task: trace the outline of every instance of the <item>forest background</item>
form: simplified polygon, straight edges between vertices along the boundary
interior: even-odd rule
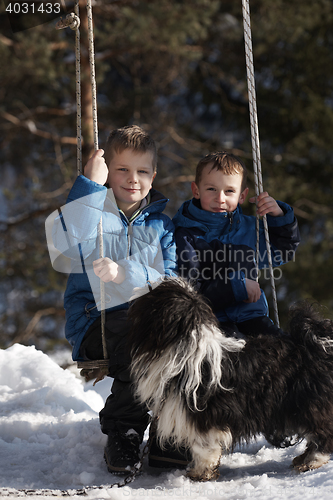
[[[198,159],[209,151],[224,149],[241,157],[250,171],[250,193],[254,193],[241,0],[95,0],[93,4],[98,102],[99,142],[102,148],[110,129],[136,123],[151,133],[159,145],[158,174],[154,186],[170,198],[167,213],[172,217],[183,201],[191,197],[190,185]],[[64,322],[63,297],[67,276],[52,270],[46,243],[44,224],[47,216],[63,204],[76,175],[76,121],[74,32],[69,29],[57,31],[54,21],[13,33],[2,1],[0,5],[0,164],[1,174],[0,207],[0,347],[5,348],[14,343],[32,344],[46,352],[64,343]],[[325,306],[324,315],[332,318],[333,304],[333,175],[333,10],[331,0],[251,0],[250,5],[264,189],[276,198],[291,204],[299,221],[302,238],[295,260],[282,268],[282,277],[276,282],[281,324],[286,327],[288,305],[304,297]],[[83,152],[85,162],[93,150],[91,107],[87,46],[85,1],[81,8]],[[261,279],[261,284],[270,298],[269,280]],[[254,206],[246,204],[243,210],[254,215]],[[65,1],[66,6],[70,9],[73,3]]]

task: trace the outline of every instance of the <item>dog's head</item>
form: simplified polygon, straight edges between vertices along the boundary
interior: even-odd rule
[[[219,328],[215,316],[203,297],[199,294],[184,280],[178,278],[164,280],[150,292],[138,298],[130,308],[129,315],[132,325],[132,332],[130,340],[132,351],[132,361],[131,368],[135,389],[141,401],[146,403],[156,413],[163,401],[173,399],[173,404],[179,406],[178,398],[182,399],[184,405],[194,411],[201,411],[217,388],[231,390],[222,386],[222,358],[227,359],[230,352],[240,351],[244,345],[244,341],[226,337]]]
[[[134,301],[129,310],[129,318],[132,324],[132,333],[130,339],[130,344],[133,352],[140,354],[149,352],[151,356],[157,355],[175,343],[188,343],[186,336],[192,335],[204,322],[206,326],[218,326],[217,320],[211,309],[202,296],[197,293],[190,284],[179,278],[168,278],[161,281],[159,285]]]

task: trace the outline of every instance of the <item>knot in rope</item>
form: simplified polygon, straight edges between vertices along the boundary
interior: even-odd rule
[[[72,13],[69,13],[64,20],[62,18],[57,22],[55,27],[57,30],[64,29],[68,27],[73,30],[78,30],[80,26],[80,19],[76,14]]]

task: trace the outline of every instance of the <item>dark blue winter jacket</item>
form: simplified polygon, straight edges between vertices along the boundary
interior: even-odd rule
[[[256,217],[244,215],[239,205],[233,213],[215,213],[202,210],[199,200],[193,199],[183,204],[173,219],[176,229],[175,233],[178,261],[178,271],[181,276],[194,281],[196,287],[208,299],[217,318],[222,322],[232,321],[237,323],[257,317],[268,315],[268,307],[266,298],[263,291],[259,300],[254,303],[245,303],[248,297],[244,278],[256,279]],[[300,238],[297,221],[292,208],[283,202],[277,202],[285,214],[280,217],[274,217],[267,215],[272,259],[274,267],[279,266],[293,259],[295,251],[299,243]],[[268,262],[263,223],[260,219],[259,256],[259,269],[267,268]]]
[[[139,289],[141,294],[148,290],[148,283],[156,281],[162,276],[177,276],[176,250],[174,238],[174,226],[170,219],[162,213],[168,200],[158,191],[151,189],[146,204],[128,219],[118,208],[111,190],[94,182],[83,176],[78,176],[70,192],[65,206],[59,211],[60,215],[54,220],[52,237],[55,248],[71,261],[71,273],[68,279],[64,303],[66,314],[65,334],[73,349],[73,360],[79,360],[79,348],[85,333],[91,324],[100,316],[101,302],[99,278],[94,274],[92,262],[100,257],[98,230],[99,222],[102,216],[103,255],[116,262],[125,269],[126,277],[122,284],[105,283],[106,311],[121,309],[127,309],[129,301],[133,298]]]

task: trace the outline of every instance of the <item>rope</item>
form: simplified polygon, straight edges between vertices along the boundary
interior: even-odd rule
[[[75,32],[75,51],[76,57],[75,61],[76,79],[76,83],[77,123],[77,174],[78,176],[82,174],[82,143],[81,120],[81,84],[80,61],[80,32],[79,28],[80,24],[79,11],[79,0],[75,0],[75,6],[74,8],[76,17],[78,20],[78,26]]]
[[[64,29],[68,27],[75,31],[75,60],[76,82],[76,100],[77,118],[76,122],[77,150],[77,175],[82,175],[82,144],[81,121],[81,85],[80,62],[80,33],[79,29],[80,25],[79,10],[79,0],[75,0],[75,5],[74,7],[75,13],[69,13],[63,21],[62,17],[56,24],[55,28],[59,30]]]
[[[69,13],[64,20],[62,18],[56,23],[55,28],[59,30],[64,28],[69,27],[73,30],[77,30],[79,28],[80,24],[80,20],[77,13]]]
[[[75,13],[68,14],[64,20],[62,19],[56,23],[56,29],[62,29],[69,27],[76,32],[75,41],[76,67],[76,93],[77,115],[77,175],[82,174],[82,143],[81,120],[81,85],[80,62],[80,35],[79,28],[80,24],[79,11],[79,0],[75,0]],[[98,140],[98,129],[97,108],[96,85],[94,51],[93,26],[91,0],[87,0],[88,33],[89,55],[90,70],[91,76],[92,100],[93,124],[94,147],[95,151],[99,149]],[[101,330],[103,354],[104,360],[108,359],[108,355],[105,334],[105,283],[100,279],[101,311]],[[98,225],[98,231],[99,253],[100,258],[104,257],[102,216]]]
[[[95,151],[99,149],[98,140],[98,131],[97,108],[96,85],[95,69],[94,50],[93,25],[92,12],[91,0],[87,0],[88,31],[89,53],[89,57],[91,76],[92,100],[93,122],[94,147]],[[108,359],[108,356],[105,333],[105,283],[100,279],[101,312],[101,330],[103,354],[104,359]],[[104,255],[103,240],[103,235],[102,216],[98,225],[99,255],[102,259]]]
[[[95,69],[94,48],[93,26],[92,11],[91,0],[87,0],[87,5],[88,27],[89,57],[91,76],[92,98],[93,124],[94,145],[95,151],[99,149],[98,140],[98,131],[97,108],[96,85]]]
[[[263,187],[261,169],[261,164],[259,134],[256,101],[253,56],[250,17],[249,0],[242,0],[243,17],[246,65],[250,114],[251,136],[253,160],[255,187],[255,191],[256,197],[263,192]],[[263,218],[264,231],[269,268],[273,302],[275,322],[278,327],[280,326],[279,320],[277,300],[275,284],[272,261],[267,220],[266,214]],[[259,216],[257,213],[256,218],[257,244],[256,245],[256,255],[257,277],[259,274],[258,270],[259,262]]]

